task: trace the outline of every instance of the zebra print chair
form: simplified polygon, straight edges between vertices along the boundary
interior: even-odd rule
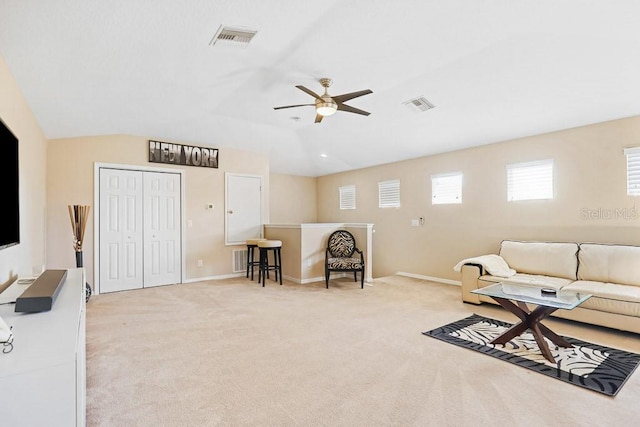
[[[356,247],[355,239],[351,233],[345,230],[337,230],[331,234],[328,240],[325,256],[325,271],[326,287],[328,290],[329,284],[329,277],[331,272],[354,272],[354,281],[357,281],[357,272],[361,272],[361,290],[364,285],[364,273],[365,265],[363,256],[363,252]]]

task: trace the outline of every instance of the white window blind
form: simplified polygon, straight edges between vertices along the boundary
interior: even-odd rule
[[[390,180],[388,181],[378,182],[379,198],[379,208],[400,207],[400,180]]]
[[[356,190],[355,185],[349,185],[340,187],[339,188],[340,210],[351,209],[356,209]]]
[[[627,195],[640,196],[640,147],[624,148],[624,152],[627,158]]]
[[[544,199],[553,199],[553,159],[547,159],[547,160],[507,165],[507,198],[509,201]]]
[[[431,176],[432,190],[432,204],[458,204],[462,203],[462,182],[463,176],[462,172],[458,172],[454,173],[434,175]]]

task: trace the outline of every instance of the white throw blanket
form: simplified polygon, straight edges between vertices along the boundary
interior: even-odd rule
[[[454,266],[454,271],[460,272],[462,265],[469,263],[482,265],[485,270],[491,275],[499,277],[510,277],[516,274],[515,270],[510,268],[505,260],[498,255],[492,254],[486,255],[464,259]]]

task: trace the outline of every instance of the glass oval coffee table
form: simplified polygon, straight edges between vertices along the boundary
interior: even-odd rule
[[[545,337],[555,344],[562,347],[572,347],[570,343],[540,322],[559,309],[571,310],[581,304],[593,295],[568,291],[556,290],[541,287],[510,282],[501,282],[471,291],[472,293],[491,297],[504,308],[518,317],[521,320],[502,334],[491,341],[492,344],[505,344],[527,330],[531,331],[543,356],[551,362],[555,363],[554,358],[544,338]],[[526,304],[534,304],[538,306],[531,311]]]

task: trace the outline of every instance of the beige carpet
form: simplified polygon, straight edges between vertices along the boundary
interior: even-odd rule
[[[511,322],[515,319],[501,308],[487,304],[477,306],[461,303],[459,287],[396,276],[377,279],[363,289],[348,279],[333,280],[328,291],[322,283],[302,285],[286,282],[282,287],[271,281],[265,288],[243,278],[168,286],[93,296],[87,305],[87,421],[89,426],[353,426],[624,425],[640,420],[640,374],[636,372],[615,398],[586,390],[499,360],[422,335],[426,331],[475,313]],[[549,320],[545,323],[561,334],[640,353],[639,336],[558,320]]]

